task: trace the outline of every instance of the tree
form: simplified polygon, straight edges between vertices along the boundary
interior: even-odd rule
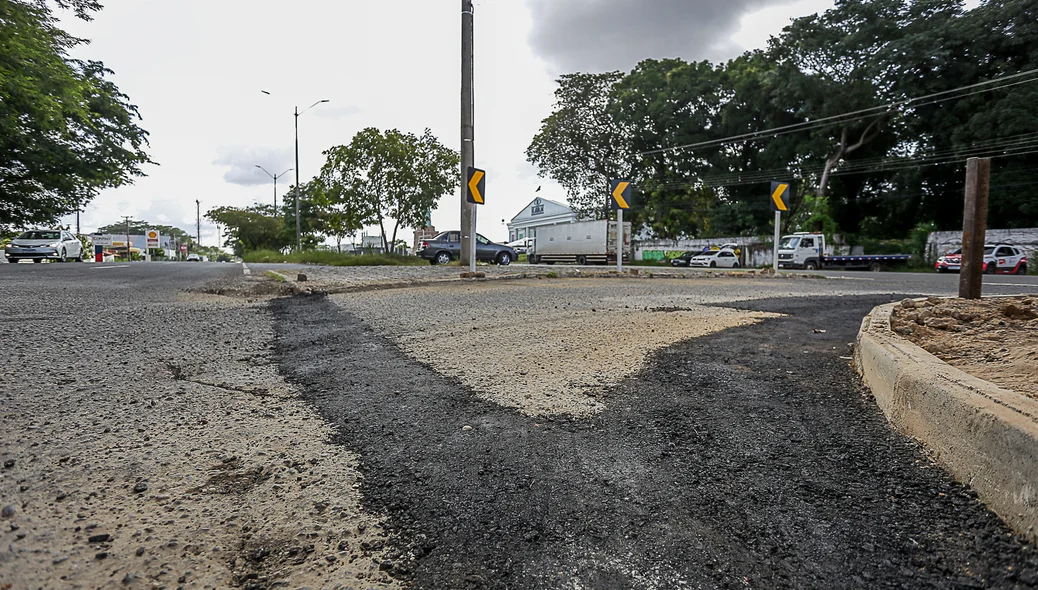
[[[312,249],[323,242],[323,236],[327,234],[327,220],[323,217],[321,208],[316,201],[320,190],[319,181],[315,179],[302,185],[299,212],[301,248],[305,250]],[[284,231],[289,242],[294,244],[296,240],[296,213],[295,206],[296,190],[293,184],[284,197],[279,209],[284,225]]]
[[[325,234],[336,239],[337,251],[341,253],[341,246],[344,239],[348,237],[352,238],[358,232],[363,229],[365,221],[364,211],[358,208],[353,207],[348,199],[343,198],[341,194],[334,193],[326,188],[319,178],[309,183],[317,217],[321,218]]]
[[[143,148],[147,143],[147,132],[138,126],[139,112],[107,77],[113,73],[100,62],[71,59],[68,52],[85,42],[61,31],[45,2],[6,0],[0,2],[0,121],[0,231],[31,224],[53,224],[58,217],[79,210],[103,189],[125,185],[142,174],[141,165],[150,162]],[[61,0],[57,5],[74,9],[79,16],[86,19],[101,6],[92,0]]]
[[[347,228],[358,219],[364,224],[379,225],[384,250],[388,252],[396,240],[397,231],[402,227],[418,228],[424,225],[429,211],[436,208],[438,199],[458,188],[460,177],[460,157],[457,152],[444,147],[427,128],[422,136],[391,130],[384,132],[374,128],[367,128],[358,133],[348,146],[336,146],[324,152],[327,159],[321,171],[320,182],[325,195],[325,205],[342,213],[343,228]],[[387,233],[386,220],[393,220],[392,233]]]
[[[129,220],[129,230],[132,235],[143,235],[147,230],[152,229],[159,231],[160,235],[171,237],[183,243],[189,243],[194,241],[194,236],[177,227],[160,224],[154,224],[146,221],[138,220]],[[127,222],[122,221],[118,221],[98,228],[96,233],[100,234],[121,235],[125,235],[127,231]]]
[[[565,189],[570,206],[582,217],[601,218],[607,213],[609,180],[616,178],[634,178],[634,163],[636,159],[631,144],[630,121],[620,113],[616,99],[616,86],[625,76],[616,71],[599,74],[580,73],[563,75],[558,81],[559,86],[555,92],[556,103],[550,116],[543,120],[539,131],[526,151],[528,161],[537,167],[539,175],[556,181]]]
[[[284,228],[284,222],[276,213],[271,205],[255,205],[246,208],[220,207],[212,209],[205,214],[206,218],[225,227],[227,231],[227,241],[222,245],[231,247],[236,255],[240,256],[247,252],[258,250],[273,250],[280,251],[294,244],[294,235],[290,238]]]

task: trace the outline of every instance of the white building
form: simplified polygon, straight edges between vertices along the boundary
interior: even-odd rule
[[[536,237],[536,228],[541,226],[554,225],[562,223],[571,223],[577,221],[577,214],[570,208],[562,203],[542,198],[536,198],[515,216],[507,225],[509,236],[508,243],[529,237]]]

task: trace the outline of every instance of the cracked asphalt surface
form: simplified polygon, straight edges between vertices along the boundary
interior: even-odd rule
[[[786,314],[670,345],[652,354],[645,366],[596,394],[604,409],[586,418],[531,416],[482,398],[468,386],[413,358],[397,342],[411,323],[422,325],[424,311],[401,303],[414,296],[430,298],[434,288],[418,287],[396,296],[365,293],[266,300],[281,288],[258,277],[243,279],[238,265],[47,265],[0,266],[0,337],[0,460],[0,588],[126,587],[559,588],[1031,588],[1038,586],[1037,553],[925,456],[920,446],[891,430],[844,358],[866,311],[907,294],[952,289],[955,277],[863,276],[844,281],[723,279],[538,281],[539,287],[582,308],[619,309],[618,300],[666,313],[683,305],[712,305]],[[457,296],[443,285],[436,301],[471,313],[476,303],[515,310],[515,321],[537,321],[538,295],[521,280]],[[240,478],[267,474],[234,493],[200,493],[226,473]],[[349,281],[400,282],[398,274],[364,269]],[[1034,293],[1033,283],[1006,283],[999,290]],[[329,281],[352,271],[326,272]]]
[[[340,433],[337,440],[359,455],[365,501],[386,518],[396,550],[386,568],[420,588],[1030,588],[1038,585],[1038,555],[977,501],[974,494],[928,461],[918,444],[893,432],[843,359],[863,317],[873,307],[901,296],[871,296],[758,300],[735,306],[789,315],[673,345],[641,372],[605,393],[606,411],[585,420],[531,418],[476,398],[466,387],[411,358],[355,317],[321,296],[274,301],[276,357],[284,374]],[[824,317],[825,333],[813,332]]]

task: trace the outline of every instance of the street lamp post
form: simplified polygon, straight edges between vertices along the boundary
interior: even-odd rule
[[[295,134],[295,180],[295,213],[296,235],[296,250],[301,251],[301,245],[300,197],[299,191],[300,187],[299,156],[299,116],[309,110],[320,104],[330,102],[330,99],[323,99],[316,102],[302,111],[296,106],[294,110]],[[260,91],[270,97],[271,93],[265,90]]]
[[[255,166],[260,169],[273,179],[274,198],[273,202],[275,213],[276,215],[277,204],[277,180],[293,170],[292,168],[289,169],[277,175],[272,174],[260,165]]]

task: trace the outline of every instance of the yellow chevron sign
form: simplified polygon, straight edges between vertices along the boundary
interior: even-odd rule
[[[630,209],[630,181],[619,179],[611,181],[611,201],[612,209]]]
[[[466,199],[469,203],[480,204],[484,204],[485,178],[485,171],[471,167],[468,167],[468,173],[467,192]]]
[[[773,211],[780,211],[784,212],[788,211],[788,198],[789,184],[787,183],[771,182],[771,207]]]

